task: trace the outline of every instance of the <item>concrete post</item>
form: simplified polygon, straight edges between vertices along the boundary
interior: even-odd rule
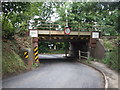
[[[32,67],[33,61],[33,53],[32,49],[29,48],[29,50],[28,57],[29,55],[28,66],[31,67]]]
[[[90,57],[90,52],[88,50],[87,55],[88,60]]]
[[[31,46],[29,50],[29,54],[27,55],[29,55],[28,66],[31,67],[32,67],[33,62],[34,60],[33,49],[33,45],[32,38],[30,38],[31,43],[30,41],[31,45]]]

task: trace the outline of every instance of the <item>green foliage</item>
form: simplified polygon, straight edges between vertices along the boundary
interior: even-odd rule
[[[102,31],[105,36],[106,34],[113,35],[117,35],[119,32],[119,28],[117,27],[119,27],[118,23],[119,19],[118,20],[119,16],[118,18],[119,14],[119,12],[118,8],[120,7],[119,3],[111,2],[112,3],[108,2],[109,3],[105,2],[91,2],[87,3],[75,2],[70,2],[72,3],[65,2],[63,6],[58,9],[57,12],[58,12],[60,16],[62,21],[68,20],[68,24],[71,29],[75,31],[79,30],[82,31],[92,31],[96,30],[98,31]],[[64,11],[67,10],[67,13]],[[67,17],[64,16],[68,15],[67,16]],[[65,21],[64,24],[65,26]],[[75,25],[76,23],[76,27]]]
[[[24,35],[28,29],[28,20],[33,19],[35,15],[37,15],[41,16],[42,19],[46,17],[46,18],[50,17],[51,10],[49,10],[53,8],[49,7],[46,6],[49,6],[45,4],[47,3],[42,2],[38,3],[24,2],[2,2],[2,12],[3,10],[2,20],[3,36],[3,38],[7,38],[8,39],[14,35],[15,34]],[[7,28],[6,26],[7,24]],[[7,22],[9,23],[6,23]]]
[[[35,63],[31,66],[34,68],[38,67],[40,65],[37,63]]]
[[[39,42],[39,53],[43,53],[56,54],[57,54],[61,53],[59,54],[64,53],[66,52],[64,51],[69,49],[69,43],[61,42],[55,42],[57,43],[51,42]],[[50,47],[47,45],[50,45],[53,44],[53,46],[52,46],[50,50]],[[53,47],[56,46],[56,49]]]
[[[119,57],[118,49],[119,49],[117,45],[114,44],[118,41],[115,39],[116,40],[111,39],[113,40],[104,39],[104,45],[107,50],[113,50],[110,52],[106,52],[105,55],[104,59],[102,61],[106,64],[110,66],[112,68],[117,70],[120,69],[120,66],[118,62],[118,55]]]
[[[10,21],[6,20],[2,21],[5,23],[2,23],[2,25],[3,29],[2,27],[3,32],[2,33],[4,38],[12,38],[10,37],[14,35],[14,31],[15,31],[14,27]]]
[[[91,61],[95,61],[95,59],[91,57],[88,59]]]
[[[5,38],[10,39],[15,33],[20,32],[22,31],[19,29],[23,29],[20,27],[20,23],[21,24],[27,20],[28,18],[27,19],[24,13],[28,11],[29,9],[28,8],[30,5],[30,3],[26,2],[2,2],[2,12],[3,10],[2,19],[2,23],[3,35],[2,33],[3,38]],[[25,24],[24,26],[26,26]]]
[[[118,64],[118,49],[116,48],[115,47],[114,51],[110,52],[107,52],[105,58],[103,60],[104,63],[107,64],[112,68],[117,70],[120,69],[120,66]]]
[[[46,53],[49,48],[48,45],[48,43],[40,42],[39,43],[38,47],[39,45],[38,49],[39,47],[39,53]]]
[[[23,12],[28,10],[28,8],[25,8],[31,4],[28,2],[2,2],[2,11],[6,14],[10,12],[14,12],[12,11],[17,12],[19,12],[19,14],[22,10]]]

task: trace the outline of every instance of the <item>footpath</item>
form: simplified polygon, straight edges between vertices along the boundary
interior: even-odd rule
[[[108,89],[109,88],[119,88],[120,90],[120,84],[119,86],[120,82],[119,84],[120,80],[120,73],[119,73],[116,71],[111,69],[105,64],[98,62],[94,61],[90,61],[90,63],[85,62],[83,61],[82,63],[86,64],[100,71],[104,74],[105,74],[105,79],[106,79],[105,83]]]

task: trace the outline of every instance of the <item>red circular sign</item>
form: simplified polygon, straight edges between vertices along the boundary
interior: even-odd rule
[[[68,27],[64,29],[64,33],[67,35],[69,35],[71,31],[70,28],[69,29]]]

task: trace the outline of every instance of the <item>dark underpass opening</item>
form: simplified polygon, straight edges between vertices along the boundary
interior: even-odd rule
[[[70,41],[66,41],[62,42],[64,41],[58,41],[60,42],[56,41],[52,40],[53,41],[39,41],[38,45],[39,53],[39,59],[41,63],[44,62],[50,62],[65,61],[76,61],[79,57],[79,51],[81,51],[85,52],[89,51],[89,40],[76,40],[69,42]],[[84,53],[81,53],[82,56],[88,56]]]
[[[65,61],[63,62],[70,60],[69,58],[68,60],[69,54],[69,50],[70,46],[69,42],[52,42],[54,41],[45,42],[41,41],[43,42],[39,42],[38,45],[39,57],[40,63],[51,63],[55,62],[53,63],[58,62],[62,62]]]
[[[65,54],[67,50],[68,52],[69,48],[69,42],[39,42],[38,45],[39,50],[39,54]]]

